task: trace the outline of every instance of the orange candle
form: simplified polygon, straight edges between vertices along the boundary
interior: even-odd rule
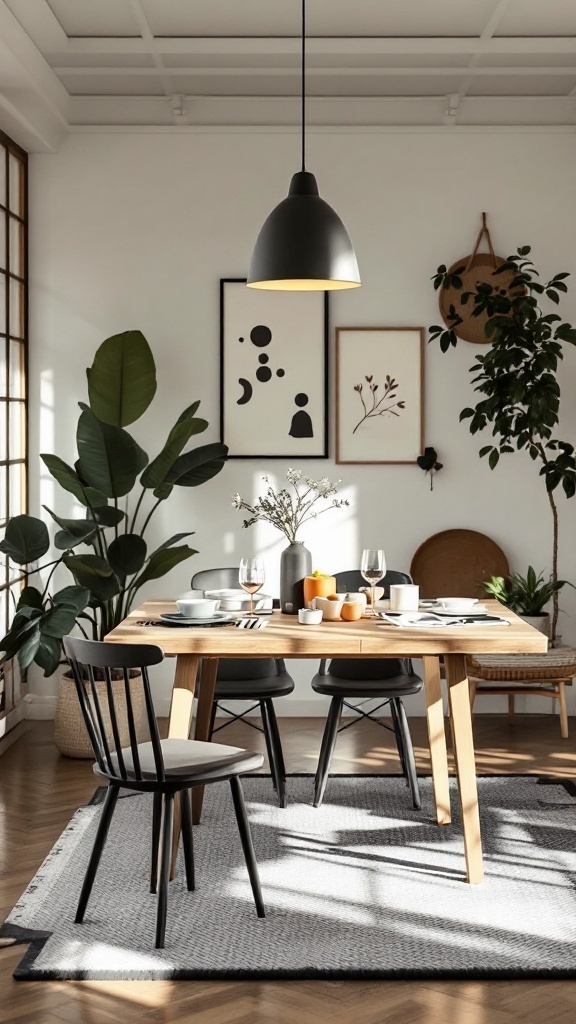
[[[335,577],[326,575],[320,576],[312,576],[304,577],[304,603],[305,607],[309,607],[312,600],[316,597],[328,597],[336,593],[336,581]]]

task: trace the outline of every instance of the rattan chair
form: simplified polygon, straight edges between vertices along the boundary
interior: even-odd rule
[[[243,749],[194,740],[160,739],[152,701],[147,668],[163,661],[163,651],[157,646],[121,644],[92,641],[66,636],[63,641],[65,653],[71,665],[83,716],[95,756],[94,773],[109,783],[76,912],[75,924],[83,921],[112,818],[121,788],[154,795],[150,892],[157,893],[155,947],[164,948],[165,938],[175,794],[180,794],[182,817],[182,837],[188,891],[195,889],[192,825],[191,789],[196,786],[229,780],[242,845],[258,916],[265,916],[256,860],[239,775],[261,768],[263,756]],[[150,741],[139,743],[130,690],[130,672],[133,668],[140,670]],[[123,678],[130,743],[122,749],[119,736],[117,697],[112,685],[112,673],[118,669]],[[105,696],[96,684],[96,675],[105,681]]]
[[[264,733],[273,786],[276,791],[280,808],[286,806],[286,772],[279,730],[274,705],[274,699],[289,695],[294,689],[294,681],[286,669],[284,659],[221,659],[219,663],[210,728],[210,736],[229,725],[230,719],[215,727],[215,719],[218,708],[234,721],[243,720],[247,725]],[[194,590],[206,591],[229,588],[238,589],[238,567],[225,567],[199,571],[192,577],[191,585]],[[224,706],[223,701],[229,700],[249,701],[251,705],[239,714]],[[262,728],[246,716],[259,705],[262,719]]]
[[[315,781],[314,806],[319,807],[323,800],[338,733],[354,724],[356,718],[342,726],[339,725],[343,708],[346,707],[362,718],[370,718],[386,729],[391,728],[375,715],[383,706],[390,705],[392,725],[403,773],[411,792],[414,808],[420,809],[420,797],[413,749],[408,722],[402,698],[421,691],[424,682],[414,671],[410,660],[394,658],[370,659],[346,659],[336,658],[329,662],[324,658],[320,663],[320,667],[311,684],[315,692],[332,697],[322,741]],[[336,574],[337,592],[356,591],[366,583],[357,569]],[[389,597],[390,584],[411,583],[411,577],[405,573],[389,570],[380,585],[384,587],[384,596]],[[373,711],[367,712],[356,704],[350,703],[351,699],[376,699],[381,701]]]

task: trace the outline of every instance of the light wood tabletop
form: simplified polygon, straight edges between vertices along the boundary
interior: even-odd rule
[[[193,703],[200,660],[202,672],[194,737],[207,740],[219,658],[261,658],[402,657],[423,658],[428,731],[437,822],[442,826],[451,822],[445,728],[442,700],[439,655],[443,656],[447,682],[459,797],[461,806],[467,881],[474,884],[483,881],[483,864],[469,690],[466,668],[466,654],[546,653],[547,638],[495,601],[486,601],[487,611],[507,619],[510,625],[400,628],[368,617],[354,622],[323,622],[316,626],[300,625],[296,616],[273,612],[264,629],[238,629],[234,625],[182,628],[147,624],[151,620],[157,622],[162,613],[176,611],[172,600],[156,600],[147,602],[133,612],[105,638],[110,642],[158,644],[168,656],[177,656],[168,735],[175,738],[188,738],[192,727]],[[201,820],[202,789],[194,789],[194,822]]]

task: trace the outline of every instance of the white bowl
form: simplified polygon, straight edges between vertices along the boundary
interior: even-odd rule
[[[466,598],[440,598],[438,602],[444,610],[450,611],[461,612],[471,611],[474,606],[478,603],[478,599]]]
[[[323,612],[319,609],[312,609],[304,608],[298,610],[298,620],[300,624],[318,624],[322,622],[323,616]]]
[[[213,617],[220,606],[220,601],[211,599],[199,598],[201,599],[183,598],[176,601],[178,611],[185,617],[190,618],[207,619]]]
[[[205,597],[220,600],[220,609],[223,611],[244,611],[248,610],[250,603],[250,595],[243,590],[238,590],[231,588],[218,589],[205,591]],[[254,596],[254,606],[255,610],[259,610],[272,609],[272,597],[258,591]]]

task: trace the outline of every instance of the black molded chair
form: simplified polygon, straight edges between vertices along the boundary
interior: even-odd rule
[[[83,716],[96,758],[93,773],[109,782],[75,917],[76,924],[83,920],[121,787],[154,795],[151,878],[150,892],[157,893],[155,948],[164,948],[174,814],[174,795],[180,793],[182,820],[182,837],[188,891],[195,889],[192,825],[191,790],[194,786],[229,780],[242,845],[258,916],[265,917],[257,865],[239,775],[260,768],[263,762],[262,755],[234,747],[193,740],[160,739],[152,701],[147,668],[161,662],[164,657],[161,647],[91,641],[67,636],[63,638],[64,650],[72,669]],[[130,669],[140,669],[150,738],[149,742],[138,742],[129,685]],[[117,707],[111,682],[114,669],[121,670],[124,680],[125,710]],[[130,738],[130,746],[121,749],[118,726],[119,714],[126,715]]]
[[[424,682],[414,671],[410,660],[394,658],[372,659],[349,659],[335,658],[328,663],[324,658],[320,663],[320,670],[312,679],[312,689],[332,698],[323,736],[315,780],[314,807],[321,805],[326,787],[338,733],[354,724],[358,718],[339,728],[343,706],[351,709],[361,718],[370,718],[385,728],[391,728],[382,721],[374,717],[377,711],[389,703],[397,748],[403,771],[410,789],[414,808],[420,809],[420,797],[412,743],[402,697],[419,692]],[[336,573],[337,592],[353,592],[366,585],[358,570]],[[389,570],[380,584],[389,598],[390,584],[411,583],[411,577],[405,573]],[[381,703],[369,713],[350,702],[350,698],[381,699]]]
[[[283,659],[223,659],[219,662],[210,730],[210,736],[231,723],[227,721],[215,728],[215,718],[218,707],[234,720],[244,720],[246,724],[264,733],[273,785],[276,790],[280,807],[286,807],[286,773],[280,736],[273,702],[275,698],[289,695],[294,689],[294,682],[287,670]],[[191,579],[192,589],[204,591],[232,588],[239,589],[237,566],[198,571]],[[252,702],[240,715],[221,704],[226,700],[246,700]],[[246,716],[259,704],[263,725],[262,729]]]

